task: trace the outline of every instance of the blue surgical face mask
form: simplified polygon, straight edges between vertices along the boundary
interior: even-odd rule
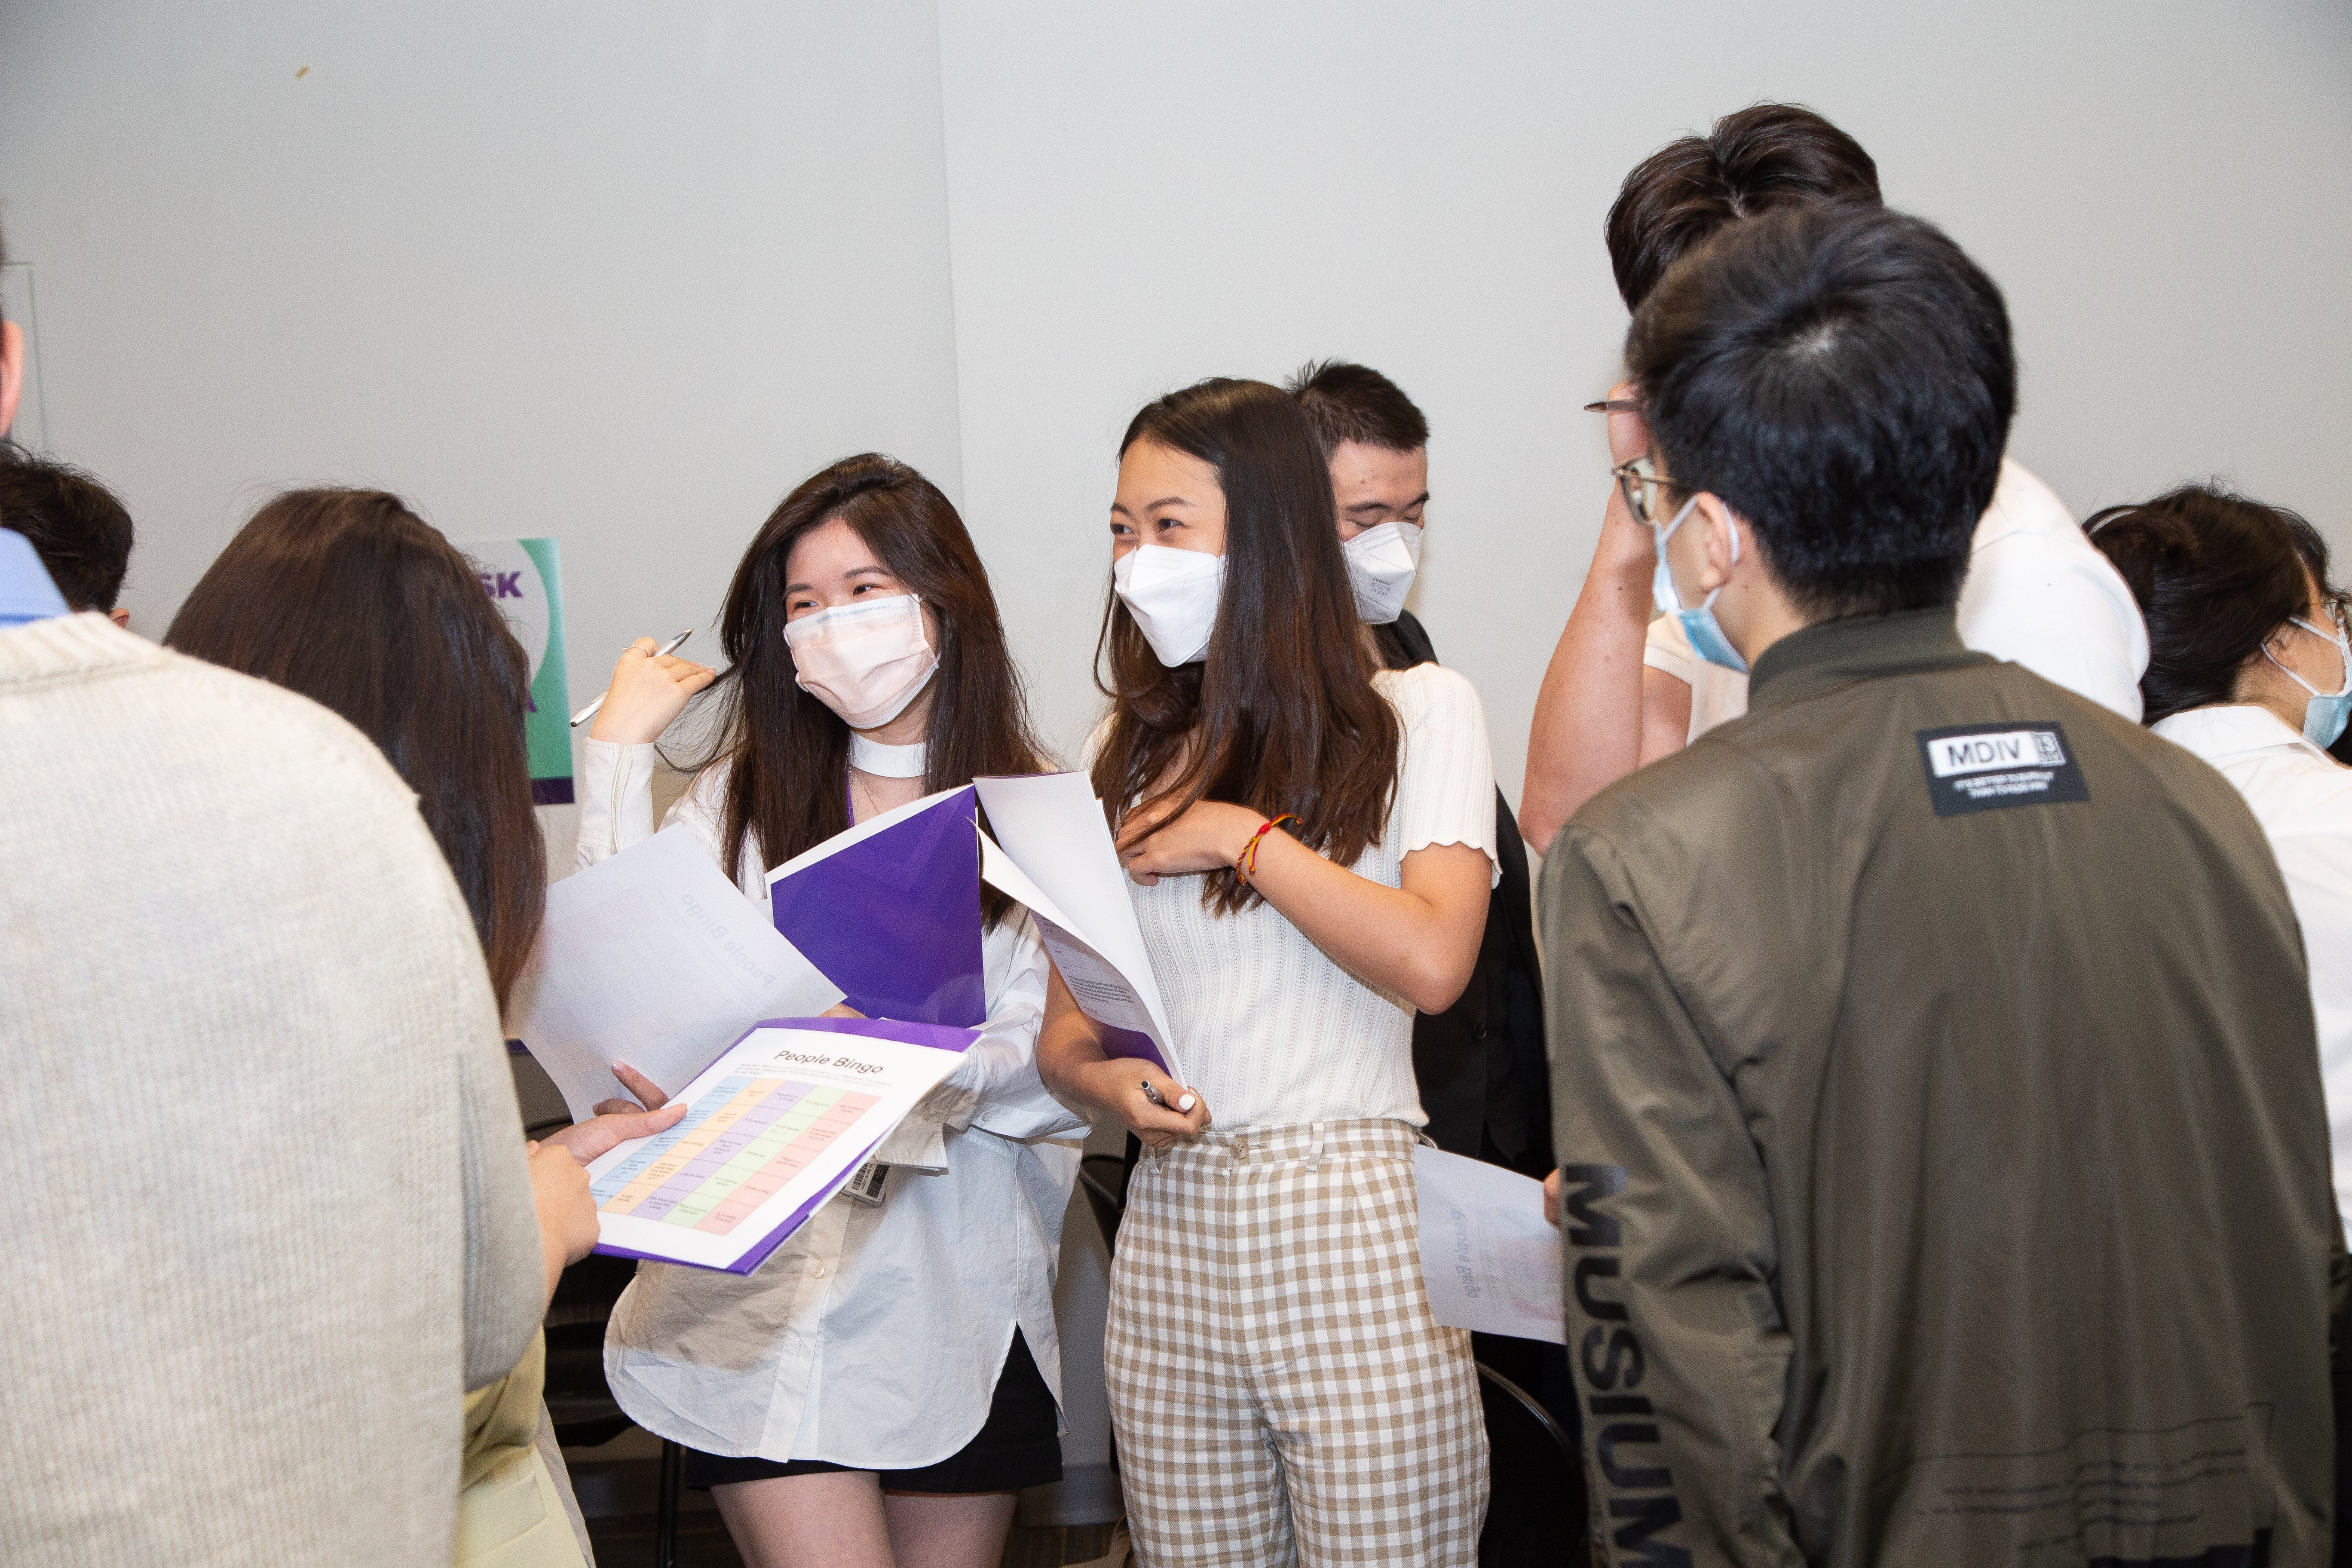
[[[1654,579],[1654,596],[1660,610],[1677,618],[1695,652],[1704,660],[1745,675],[1748,670],[1748,663],[1727,640],[1711,608],[1723,591],[1721,585],[1709,594],[1700,607],[1686,609],[1682,607],[1666,558],[1666,546],[1672,535],[1691,514],[1697,499],[1695,495],[1654,537],[1658,559]],[[1732,531],[1731,562],[1736,567],[1738,558],[1738,535],[1736,528]]]
[[[2331,633],[2297,617],[2291,617],[2291,624],[2332,642],[2338,651],[2344,671],[2343,689],[2335,694],[2323,694],[2305,679],[2279,662],[2265,647],[2264,656],[2312,695],[2305,707],[2302,733],[2308,742],[2325,751],[2340,738],[2352,716],[2352,646],[2340,624]]]

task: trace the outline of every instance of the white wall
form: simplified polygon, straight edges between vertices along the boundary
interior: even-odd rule
[[[614,3],[319,6],[289,1],[59,0],[0,13],[0,226],[37,276],[49,442],[120,489],[142,530],[128,596],[135,628],[155,637],[215,552],[272,487],[302,480],[376,483],[403,492],[455,538],[551,533],[563,542],[573,690],[596,690],[631,637],[712,621],[743,542],[793,482],[839,455],[881,447],[957,487],[960,468],[934,17],[929,0],[844,6]]]
[[[1406,6],[893,4],[306,6],[289,1],[19,0],[0,15],[0,223],[38,277],[48,439],[122,489],[143,528],[128,604],[152,635],[257,499],[283,482],[355,479],[402,489],[457,537],[548,531],[564,540],[574,688],[591,690],[628,637],[712,618],[741,542],[778,496],[816,465],[870,446],[915,461],[966,504],[1057,743],[1075,746],[1096,707],[1086,668],[1101,605],[1112,445],[1139,402],[1209,373],[1278,375],[1311,355],[1357,356],[1394,374],[1433,417],[1435,501],[1418,611],[1486,699],[1501,778],[1515,795],[1536,679],[1588,560],[1605,463],[1596,423],[1575,410],[1612,379],[1623,325],[1598,231],[1624,169],[1670,136],[1761,95],[1813,102],[1873,148],[1892,200],[1945,222],[2009,289],[2026,373],[2015,449],[2080,510],[2210,471],[2312,512],[2344,547],[2327,459],[2352,415],[2352,317],[2336,298],[2352,228],[2352,14],[2332,0],[2023,2],[1895,13],[1879,5]]]
[[[2218,469],[2262,497],[2308,508],[2342,549],[2352,531],[2336,512],[2335,443],[2352,418],[2352,316],[2341,300],[2352,201],[2352,11],[2324,0],[2231,5],[1993,0],[1965,7],[1750,5],[1347,6],[1234,1],[1174,8],[940,3],[968,515],[1009,582],[1000,584],[1063,742],[1075,741],[1093,703],[1085,672],[1101,605],[1115,439],[1142,400],[1211,373],[1276,377],[1310,355],[1354,357],[1390,373],[1431,416],[1433,502],[1418,609],[1443,656],[1484,693],[1501,778],[1516,798],[1536,683],[1588,563],[1607,481],[1600,422],[1577,411],[1613,380],[1624,323],[1599,234],[1622,174],[1664,141],[1759,97],[1809,101],[1853,132],[1877,158],[1889,200],[1944,223],[2008,289],[2025,373],[2013,449],[2081,511]]]

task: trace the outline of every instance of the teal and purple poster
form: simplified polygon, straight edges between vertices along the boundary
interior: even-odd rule
[[[572,804],[574,795],[558,542],[551,537],[458,542],[456,547],[471,560],[485,590],[529,655],[530,678],[526,727],[534,805]]]

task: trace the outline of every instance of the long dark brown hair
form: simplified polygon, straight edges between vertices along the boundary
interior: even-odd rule
[[[299,692],[334,710],[373,739],[411,790],[467,900],[501,1008],[536,939],[545,907],[545,843],[533,814],[525,733],[529,658],[486,594],[471,563],[394,496],[378,491],[324,489],[289,491],[265,504],[215,560],[178,611],[164,639],[168,647]]]
[[[1093,786],[1114,818],[1150,792],[1183,808],[1208,798],[1245,805],[1269,817],[1294,813],[1300,840],[1340,865],[1350,865],[1382,835],[1399,771],[1400,722],[1391,705],[1370,682],[1375,667],[1364,645],[1339,540],[1329,476],[1318,441],[1294,398],[1265,382],[1213,378],[1146,405],[1129,426],[1119,453],[1144,440],[1193,456],[1217,469],[1227,506],[1224,584],[1205,660],[1171,668],[1161,665],[1116,591],[1109,594],[1097,650],[1097,685],[1115,703],[1092,769]],[[1257,896],[1233,872],[1207,878],[1203,903],[1221,914],[1248,907]],[[1154,785],[1181,756],[1183,763],[1163,790]]]
[[[830,708],[799,687],[785,635],[789,555],[803,535],[836,519],[850,526],[893,577],[933,610],[940,629],[939,667],[932,678],[925,793],[967,785],[975,776],[1043,772],[1042,751],[1032,737],[1021,680],[1013,664],[985,569],[957,511],[942,492],[912,467],[878,453],[844,458],[803,481],[769,516],[747,549],[728,593],[719,632],[730,668],[715,688],[719,731],[709,761],[730,763],[723,819],[725,864],[731,875],[748,842],[756,842],[766,868],[780,865],[851,826],[846,790],[850,729]],[[1010,905],[988,888],[983,905],[992,926]]]

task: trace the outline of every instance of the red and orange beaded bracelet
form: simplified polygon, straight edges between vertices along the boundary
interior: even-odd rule
[[[1285,823],[1300,823],[1301,819],[1297,815],[1284,814],[1262,824],[1250,837],[1235,862],[1235,868],[1245,882],[1254,880],[1256,858],[1260,841]]]

